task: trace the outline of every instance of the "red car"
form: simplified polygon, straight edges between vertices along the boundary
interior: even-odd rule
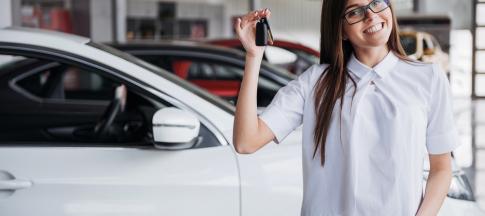
[[[244,71],[245,62],[244,53],[238,50],[212,45],[193,42],[181,41],[162,41],[154,43],[111,44],[111,46],[137,57],[156,66],[172,72],[179,77],[188,81],[212,93],[225,99],[234,104],[237,100]],[[266,62],[262,60],[258,83],[258,88],[257,103],[258,107],[266,107],[279,89],[287,84],[296,77],[288,71],[282,69]]]
[[[319,62],[320,53],[312,48],[306,46],[301,44],[288,41],[280,40],[275,40],[272,46],[267,47],[266,52],[263,58],[269,62],[275,65],[285,68],[291,72],[298,75],[303,72],[309,67],[314,64]],[[235,48],[244,51],[242,45],[238,39],[218,39],[214,40],[206,41],[206,43],[228,47]],[[268,52],[276,54],[278,58],[273,60],[270,58],[268,58]]]

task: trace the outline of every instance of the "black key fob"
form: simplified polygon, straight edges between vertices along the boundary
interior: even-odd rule
[[[256,27],[256,45],[259,46],[266,46],[268,42],[268,36],[267,38],[268,32],[268,30],[266,25],[261,19],[257,22]]]
[[[256,25],[256,45],[259,46],[264,46],[268,45],[268,41],[273,39],[272,33],[270,28],[268,20],[265,18],[261,18]]]

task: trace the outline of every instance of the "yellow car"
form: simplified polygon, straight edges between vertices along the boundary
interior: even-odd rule
[[[447,74],[449,78],[449,55],[442,50],[439,44],[434,36],[430,34],[425,32],[408,31],[404,31],[400,33],[401,42],[406,53],[410,58],[421,61],[425,62],[429,62],[438,63]]]

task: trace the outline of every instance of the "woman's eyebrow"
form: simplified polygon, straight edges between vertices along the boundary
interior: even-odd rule
[[[354,4],[347,6],[344,11],[346,11],[350,8],[355,7],[360,5],[358,4]]]

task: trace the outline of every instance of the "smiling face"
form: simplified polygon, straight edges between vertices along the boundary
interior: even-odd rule
[[[388,7],[380,12],[375,13],[368,8],[365,12],[365,17],[362,21],[351,24],[345,20],[343,22],[343,26],[344,38],[347,38],[355,49],[363,49],[383,47],[387,47],[387,43],[393,27],[393,18],[391,9]],[[344,14],[347,14],[347,18],[351,18],[348,16],[358,16],[358,13],[353,12],[349,13],[351,10],[367,5],[372,2],[379,5],[379,1],[375,2],[371,0],[348,0],[346,5]]]

